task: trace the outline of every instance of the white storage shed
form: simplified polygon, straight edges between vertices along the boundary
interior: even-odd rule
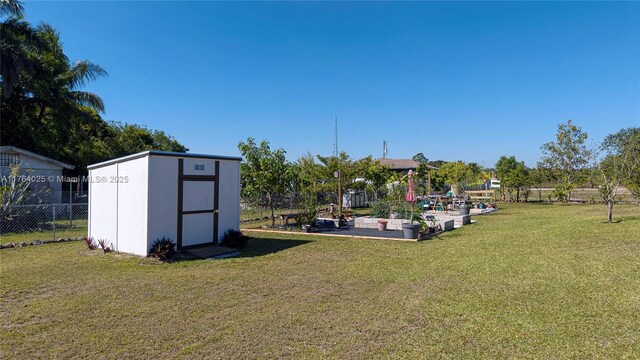
[[[239,230],[240,206],[240,157],[235,157],[154,151],[147,151],[88,166],[89,172],[88,235],[95,240],[106,239],[116,251],[146,256],[155,239],[169,238],[176,243],[179,250],[218,243],[222,234],[230,229]]]

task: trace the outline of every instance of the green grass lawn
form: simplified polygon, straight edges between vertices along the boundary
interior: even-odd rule
[[[107,357],[320,358],[413,358],[636,358],[640,357],[640,207],[631,205],[617,206],[615,216],[621,222],[606,225],[604,205],[561,205],[516,204],[503,206],[497,214],[475,218],[478,223],[420,243],[281,235],[256,234],[240,258],[211,261],[183,261],[167,264],[125,255],[88,252],[80,242],[42,245],[0,251],[0,276],[1,314],[0,347],[2,358],[64,357]]]

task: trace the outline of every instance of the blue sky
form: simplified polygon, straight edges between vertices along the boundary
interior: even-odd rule
[[[368,155],[381,156],[382,140],[388,140],[389,157],[402,159],[423,151],[429,159],[474,161],[492,167],[500,155],[515,155],[532,167],[540,157],[540,145],[553,139],[557,124],[572,119],[596,140],[627,126],[640,126],[640,3],[571,2],[563,3],[498,2],[494,3],[282,3],[148,2],[28,2],[25,7],[28,21],[46,21],[59,30],[70,59],[88,59],[105,67],[111,76],[87,86],[105,100],[106,119],[141,124],[170,133],[194,152],[237,155],[237,143],[249,137],[269,140],[273,147],[285,147],[290,161],[307,152],[330,155],[333,144],[333,115],[339,116],[339,147],[355,158]]]

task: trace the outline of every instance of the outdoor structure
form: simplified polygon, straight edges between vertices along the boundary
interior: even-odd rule
[[[235,157],[154,151],[146,151],[89,166],[89,228],[88,235],[95,240],[106,239],[112,248],[117,251],[145,256],[156,239],[168,238],[176,243],[178,250],[219,243],[221,235],[229,229],[239,230],[240,206],[240,157]]]
[[[361,208],[366,207],[366,196],[364,191],[351,190],[344,194],[343,195],[343,208]]]
[[[376,159],[383,165],[388,166],[391,170],[401,172],[412,170],[416,171],[421,163],[417,161],[410,159],[398,159],[382,158]],[[427,168],[431,170],[437,170],[437,168],[427,164]]]
[[[32,180],[29,186],[29,191],[33,192],[35,196],[35,200],[41,203],[60,203],[62,200],[62,169],[73,170],[74,166],[22,149],[12,146],[0,146],[0,176],[5,180],[11,173],[12,167],[18,166],[20,175],[28,176]]]

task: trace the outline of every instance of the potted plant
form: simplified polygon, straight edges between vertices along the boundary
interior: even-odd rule
[[[421,226],[419,223],[413,224],[415,223],[402,223],[403,238],[408,239],[417,239],[419,235],[419,233]]]
[[[384,219],[379,219],[377,222],[377,226],[379,231],[386,231],[387,229],[388,220]]]
[[[439,225],[435,216],[431,215],[427,215],[423,221],[424,221],[424,225],[426,226],[426,230],[425,231],[428,235],[436,233],[439,226]]]
[[[422,217],[420,212],[414,215],[412,210],[411,219],[411,223],[403,223],[402,226],[403,234],[403,238],[408,239],[416,239],[419,237],[420,231],[426,227],[426,223]]]
[[[459,206],[459,214],[462,215],[467,215],[470,213],[470,209],[471,207],[469,204],[465,203]]]
[[[419,215],[414,216],[414,212],[416,205],[417,198],[415,194],[413,176],[413,171],[409,170],[407,177],[407,194],[405,197],[406,202],[410,204],[410,223],[402,223],[403,234],[403,238],[408,239],[417,239],[419,236],[419,232],[421,227],[420,223],[414,225],[414,220],[418,219],[419,221],[422,220]],[[419,208],[419,214],[421,210]]]

